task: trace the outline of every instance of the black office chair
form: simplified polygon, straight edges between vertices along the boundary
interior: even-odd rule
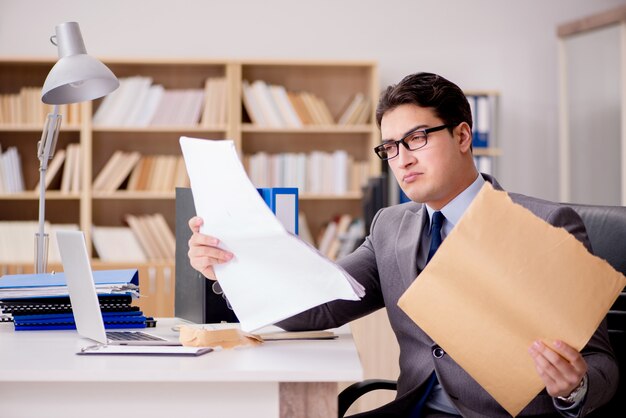
[[[626,207],[567,204],[580,215],[585,225],[593,250],[594,254],[606,260],[617,270],[626,275]],[[617,359],[621,378],[616,394],[608,404],[594,412],[590,417],[626,416],[626,292],[623,290],[607,315],[607,320],[611,344]],[[371,391],[380,389],[389,390],[397,390],[397,381],[375,379],[371,379],[353,384],[342,391],[338,397],[338,417],[342,418],[351,405],[361,396]],[[621,414],[615,415],[618,410]]]

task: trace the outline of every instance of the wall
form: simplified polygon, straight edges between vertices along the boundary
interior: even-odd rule
[[[0,56],[53,56],[57,50],[47,41],[57,23],[74,20],[80,23],[88,50],[93,55],[108,57],[163,57],[373,59],[379,60],[381,87],[398,81],[402,76],[415,71],[437,72],[457,83],[464,89],[495,89],[501,92],[500,140],[504,155],[501,160],[499,180],[507,189],[554,200],[558,198],[558,67],[555,29],[558,24],[623,4],[616,0],[467,0],[343,0],[319,0],[312,2],[281,0],[247,1],[167,0],[68,0],[44,1],[0,0]]]

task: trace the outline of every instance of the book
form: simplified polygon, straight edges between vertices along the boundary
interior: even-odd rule
[[[489,140],[491,121],[489,97],[485,96],[477,96],[476,101],[476,133],[477,131],[476,141],[472,143],[474,147],[489,147]]]
[[[141,154],[138,152],[125,153],[122,160],[122,164],[119,165],[109,178],[109,181],[106,183],[105,190],[106,191],[112,192],[120,188],[123,183],[128,177],[133,169],[137,164],[141,158]]]
[[[60,169],[65,159],[66,151],[62,149],[56,152],[52,160],[49,164],[46,172],[45,179],[45,187],[47,190],[51,183],[54,178],[60,171]],[[35,185],[34,191],[38,191],[40,187],[40,182],[38,181],[36,187]]]
[[[351,123],[349,122],[354,120],[354,116],[357,112],[360,104],[364,99],[363,93],[357,93],[351,100],[348,105],[339,118],[337,124],[342,125],[347,125]]]
[[[252,93],[254,97],[254,100],[258,105],[263,116],[265,126],[274,127],[282,127],[286,125],[279,111],[278,107],[271,94],[269,86],[263,80],[255,80],[251,85]]]
[[[145,254],[132,231],[129,227],[116,227],[94,226],[92,230],[93,243],[100,260],[107,262],[143,262],[147,259]]]
[[[70,193],[71,186],[71,182],[73,170],[73,165],[76,164],[75,159],[75,151],[77,144],[69,144],[66,149],[66,153],[65,162],[63,166],[63,170],[61,180],[60,191],[63,193]]]
[[[252,87],[247,80],[244,80],[242,86],[242,98],[244,105],[244,107],[252,123],[261,126],[267,126],[267,123],[253,90]]]
[[[332,260],[336,260],[338,254],[341,247],[342,239],[344,239],[350,225],[352,221],[352,216],[348,214],[344,214],[339,216],[336,222],[337,226],[334,234],[326,252],[327,257]]]
[[[283,86],[277,85],[271,85],[270,90],[271,94],[274,101],[277,105],[282,119],[284,122],[284,126],[293,127],[299,128],[303,126],[302,122],[296,112],[288,98],[286,90]]]
[[[158,236],[158,240],[162,243],[162,247],[164,251],[165,258],[170,259],[174,259],[175,255],[175,235],[169,227],[164,217],[161,213],[156,213],[152,215],[147,215],[148,219],[150,219],[152,227]]]
[[[145,224],[139,216],[130,215],[126,215],[125,219],[143,250],[148,260],[157,260],[162,258],[160,251],[149,231],[147,229]]]
[[[100,191],[105,190],[106,184],[109,178],[115,171],[118,168],[121,161],[124,157],[124,152],[117,150],[113,154],[107,161],[104,166],[96,177],[94,181],[92,186],[94,191]]]

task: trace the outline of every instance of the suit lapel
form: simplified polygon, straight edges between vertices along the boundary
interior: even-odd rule
[[[401,277],[404,283],[406,288],[413,282],[417,275],[417,253],[423,226],[423,206],[416,212],[406,211],[399,225],[396,246],[396,258],[401,273]]]
[[[417,255],[421,238],[425,210],[423,205],[420,205],[416,211],[407,210],[404,213],[397,232],[396,249],[396,257],[402,280],[406,288],[414,281],[418,274],[417,267]],[[492,176],[481,173],[486,182],[491,183],[496,190],[504,190]]]

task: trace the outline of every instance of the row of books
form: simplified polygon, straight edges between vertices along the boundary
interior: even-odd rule
[[[356,161],[345,151],[339,150],[332,153],[315,151],[308,154],[302,153],[292,153],[270,154],[262,152],[244,156],[244,166],[253,184],[257,187],[297,187],[301,193],[333,194],[340,195],[349,192],[359,191],[369,176],[369,164],[365,161]]]
[[[154,84],[152,78],[141,76],[135,76],[120,79],[120,86],[116,91],[105,97],[95,113],[93,119],[94,126],[134,126],[138,127],[157,126],[210,126],[226,123],[227,93],[226,79],[222,77],[218,78],[210,78],[206,80],[204,89],[165,89],[162,85]]]
[[[24,191],[24,181],[20,155],[16,147],[9,147],[4,153],[0,147],[0,193],[19,193]]]
[[[61,173],[61,179],[58,184],[59,190],[63,193],[76,193],[80,192],[81,186],[81,176],[82,172],[81,155],[81,147],[79,143],[68,144],[66,149],[60,149],[55,152],[54,156],[48,165],[45,178],[45,189],[50,188],[58,174]],[[38,192],[40,185],[39,180],[34,190]]]
[[[9,264],[30,263],[34,261],[34,251],[35,235],[38,231],[38,221],[0,221],[0,264]],[[51,224],[45,221],[45,231],[49,234],[48,249],[48,263],[60,263],[61,261],[56,240],[56,230],[78,230],[78,225],[74,224]]]
[[[473,120],[473,132],[472,145],[476,148],[482,148],[492,146],[495,141],[494,139],[496,102],[496,96],[492,95],[466,95],[471,109]]]
[[[177,187],[189,187],[189,181],[183,157],[174,155],[155,155],[143,156],[138,152],[132,152],[116,151],[107,162],[96,177],[93,184],[93,190],[100,192],[113,192],[123,186],[127,178],[126,190],[133,191],[172,191]]]
[[[19,94],[0,94],[0,124],[12,125],[31,124],[40,124],[42,127],[47,115],[53,111],[53,106],[42,103],[41,98],[42,87],[22,87]],[[62,105],[59,106],[59,112],[62,116],[62,124],[77,126],[81,124],[81,111],[80,106],[77,102],[76,104]]]
[[[162,214],[158,213],[150,215],[126,215],[125,219],[129,227],[94,226],[92,230],[94,247],[100,259],[106,262],[142,262],[150,260],[157,260],[174,259],[175,253],[175,237]]]
[[[339,118],[337,122],[338,125],[359,125],[368,123],[371,111],[370,100],[362,93],[357,93],[355,95]]]
[[[361,244],[365,235],[364,224],[362,218],[354,218],[348,214],[342,214],[331,219],[320,231],[318,237],[318,247],[319,251],[331,260],[339,260],[352,252],[357,247]]]
[[[262,80],[256,80],[251,83],[244,79],[242,93],[243,105],[252,123],[259,126],[280,128],[285,127],[300,128],[306,125],[334,125],[336,121],[324,100],[309,92],[289,92],[284,86],[269,84]],[[337,123],[341,125],[353,125],[366,123],[369,119],[370,102],[362,93],[358,93],[352,98],[339,118]]]

